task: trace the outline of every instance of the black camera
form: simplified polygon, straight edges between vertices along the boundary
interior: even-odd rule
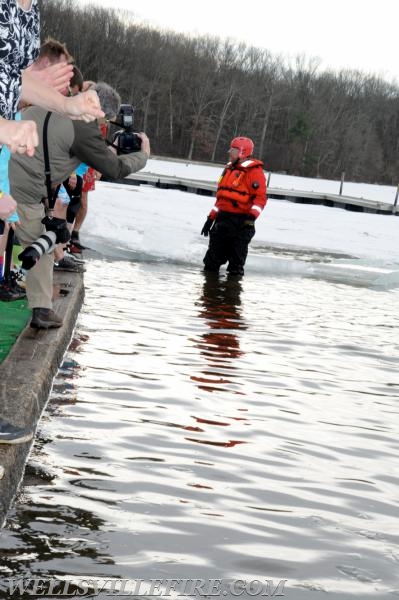
[[[116,119],[115,124],[123,127],[123,130],[117,131],[114,135],[112,141],[113,144],[116,148],[118,154],[126,154],[139,151],[141,150],[141,138],[133,131],[134,117],[134,111],[133,106],[126,104],[122,104]]]
[[[47,216],[42,219],[42,223],[46,226],[46,232],[30,245],[25,248],[18,256],[18,259],[21,260],[23,269],[28,270],[32,268],[38,261],[44,253],[51,253],[54,249],[56,244],[61,243],[66,243],[70,238],[70,233],[66,224],[66,220],[53,217]]]
[[[51,216],[46,216],[41,221],[45,226],[47,232],[54,232],[56,235],[56,243],[65,243],[69,241],[71,236],[65,219],[63,219]]]

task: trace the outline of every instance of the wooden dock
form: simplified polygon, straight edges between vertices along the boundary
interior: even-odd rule
[[[370,199],[328,193],[268,187],[268,197],[282,200],[286,200],[297,203],[310,204],[315,204],[346,209],[352,211],[394,215],[399,214],[396,210],[397,207],[392,203],[382,202]],[[216,182],[181,178],[181,177],[161,175],[143,172],[130,174],[127,178],[118,181],[118,183],[126,183],[134,185],[145,184],[151,185],[163,189],[176,189],[201,195],[214,196],[216,192],[217,186]]]

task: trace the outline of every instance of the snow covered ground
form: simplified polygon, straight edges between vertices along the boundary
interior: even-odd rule
[[[297,204],[283,200],[269,199],[266,208],[256,223],[256,235],[251,245],[246,267],[246,271],[318,277],[354,284],[393,287],[399,284],[399,266],[398,243],[399,217],[347,211],[343,209],[315,205]],[[160,260],[202,265],[202,258],[207,248],[207,239],[200,235],[201,228],[214,202],[213,198],[175,190],[159,189],[149,185],[123,185],[99,182],[96,191],[89,194],[89,213],[82,230],[82,238],[95,249],[127,256],[141,260]],[[222,167],[154,159],[149,159],[144,172],[217,182]],[[286,176],[272,174],[271,185],[277,187],[338,193],[340,182]],[[343,193],[392,203],[396,193],[395,187],[345,183]]]
[[[218,166],[195,164],[182,161],[176,162],[159,159],[150,159],[143,170],[144,172],[167,175],[172,175],[177,177],[194,179],[213,182],[216,182],[224,165]],[[268,173],[270,187],[283,189],[303,191],[319,192],[335,194],[339,194],[341,182],[332,180],[316,179],[285,175],[274,173]],[[393,204],[395,199],[397,190],[394,186],[368,184],[362,183],[344,182],[342,193],[345,195],[360,198],[365,198]]]

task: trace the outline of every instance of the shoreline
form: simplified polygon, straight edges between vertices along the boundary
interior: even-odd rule
[[[17,426],[30,428],[35,431],[48,400],[54,378],[69,345],[84,298],[84,287],[83,274],[57,271],[54,275],[54,296],[53,301],[54,309],[65,321],[60,329],[42,330],[32,330],[28,323],[19,336],[8,355],[0,365],[0,417]],[[27,460],[36,435],[28,442],[17,444],[0,444],[0,464],[4,469],[4,475],[0,482],[0,527],[3,527],[8,513],[17,494],[23,478]],[[67,294],[60,293],[60,290],[68,290]]]

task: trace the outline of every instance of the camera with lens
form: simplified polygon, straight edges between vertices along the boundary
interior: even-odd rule
[[[47,215],[47,216],[43,218],[41,222],[45,225],[47,232],[54,232],[56,235],[56,243],[65,243],[69,241],[71,236],[65,219],[63,219]]]
[[[112,140],[114,147],[116,147],[118,155],[121,154],[126,154],[139,151],[141,150],[141,138],[133,131],[134,117],[134,111],[133,106],[126,104],[122,104],[114,124],[123,127],[123,130],[120,130],[115,133]]]
[[[22,269],[29,270],[36,264],[43,254],[52,252],[58,243],[65,243],[69,241],[70,237],[70,233],[67,227],[65,219],[56,218],[56,217],[47,216],[42,219],[42,223],[46,226],[46,232],[40,236],[37,240],[27,247],[18,255],[18,259],[22,261]]]

